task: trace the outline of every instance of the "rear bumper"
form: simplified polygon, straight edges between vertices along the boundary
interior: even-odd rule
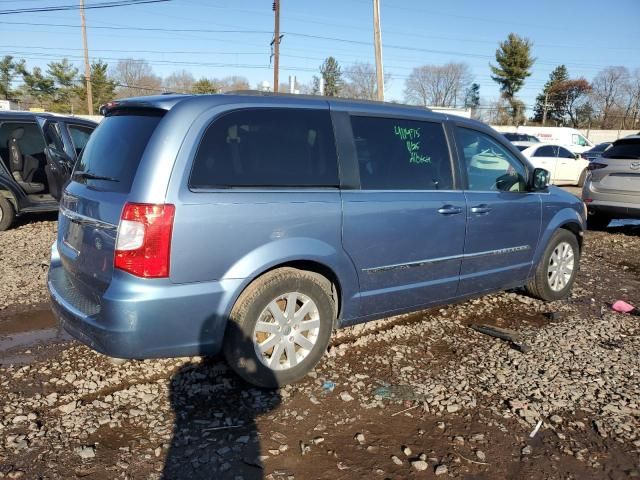
[[[599,191],[593,187],[591,180],[584,184],[582,198],[591,200],[585,204],[590,212],[601,213],[616,218],[640,218],[640,194],[632,194],[610,193]]]
[[[217,354],[221,347],[229,311],[233,303],[236,290],[240,288],[241,280],[230,280],[177,285],[165,280],[142,280],[122,272],[116,272],[107,291],[95,301],[79,298],[78,292],[74,291],[60,262],[55,260],[56,254],[54,246],[48,280],[52,308],[62,327],[76,339],[99,352],[112,357],[137,359]]]

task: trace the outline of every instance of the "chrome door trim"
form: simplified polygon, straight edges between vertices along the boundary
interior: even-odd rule
[[[86,225],[106,230],[117,230],[118,226],[99,220],[80,214],[60,205],[60,213],[72,221],[78,223],[82,225]]]
[[[447,261],[472,258],[477,258],[487,256],[502,255],[531,250],[531,245],[523,245],[480,252],[427,259],[411,262],[362,269],[363,272],[370,273],[377,273],[387,271],[398,270],[419,267]]]

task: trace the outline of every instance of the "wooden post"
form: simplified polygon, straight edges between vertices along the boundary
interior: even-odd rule
[[[80,8],[81,24],[83,43],[84,54],[85,70],[85,77],[87,97],[87,103],[88,111],[89,115],[93,115],[92,83],[91,82],[91,68],[89,62],[86,28],[85,14],[84,9],[84,0],[80,0]]]
[[[380,29],[380,17],[379,0],[373,0],[373,5],[374,13],[373,11],[374,25],[374,42],[376,66],[377,88],[377,100],[384,101],[384,79],[382,57],[381,32]]]
[[[273,5],[274,15],[275,19],[274,32],[274,79],[273,91],[277,93],[279,90],[279,55],[280,33],[280,27],[279,23],[280,17],[280,0],[274,0]]]

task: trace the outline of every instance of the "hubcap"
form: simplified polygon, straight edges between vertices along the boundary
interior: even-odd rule
[[[320,324],[320,318],[318,309],[314,301],[310,297],[298,292],[290,292],[273,299],[261,313],[255,326],[253,336],[253,341],[256,353],[261,362],[272,370],[286,370],[294,367],[307,357],[317,342]]]
[[[573,247],[567,242],[560,242],[554,249],[550,257],[547,272],[549,286],[554,291],[560,291],[566,287],[572,277],[575,263]]]

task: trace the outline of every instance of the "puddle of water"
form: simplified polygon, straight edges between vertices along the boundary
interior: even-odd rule
[[[57,321],[50,310],[38,310],[40,311],[25,312],[13,315],[0,320],[0,363],[5,365],[11,363],[15,364],[28,362],[30,358],[27,353],[14,354],[8,353],[18,349],[22,350],[35,345],[52,343],[72,339],[69,335],[60,328]]]

